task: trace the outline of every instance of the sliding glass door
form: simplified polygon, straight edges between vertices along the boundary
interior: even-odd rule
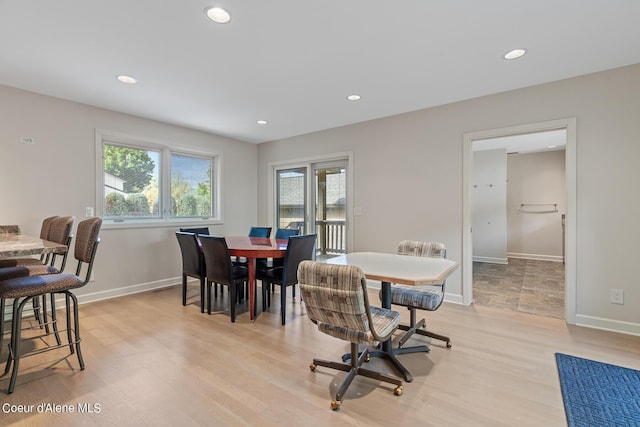
[[[301,234],[308,234],[315,233],[319,236],[316,245],[318,257],[326,258],[347,252],[348,230],[348,202],[347,158],[329,162],[309,163],[303,166],[275,168],[275,197],[276,227],[281,228],[299,229]]]
[[[346,238],[347,234],[346,207],[347,196],[346,191],[346,165],[314,165],[314,202],[315,231],[318,236],[317,245],[318,255],[330,257],[332,255],[346,253]]]

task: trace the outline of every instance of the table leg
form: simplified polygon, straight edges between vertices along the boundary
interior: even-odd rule
[[[249,293],[250,319],[254,320],[256,316],[255,307],[255,298],[256,264],[256,257],[248,258],[248,277]]]
[[[396,352],[393,348],[392,343],[392,338],[382,343],[381,349],[370,353],[373,356],[382,356],[389,360],[402,375],[407,382],[412,382],[413,378],[409,371],[405,368],[395,356]],[[391,309],[391,282],[381,282],[382,307],[384,308]]]

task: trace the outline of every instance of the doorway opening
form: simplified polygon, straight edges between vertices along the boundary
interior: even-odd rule
[[[563,270],[559,273],[564,282],[564,306],[558,309],[564,312],[564,316],[557,314],[552,317],[564,317],[567,323],[575,323],[575,257],[576,251],[575,230],[576,184],[575,167],[575,118],[552,121],[464,134],[464,143],[463,240],[462,272],[463,276],[463,302],[470,305],[475,300],[473,276],[487,277],[480,267],[488,267],[477,263],[479,275],[474,270],[474,260],[477,255],[482,255],[476,262],[489,260],[494,274],[499,275],[499,268],[504,267],[508,258],[516,260],[511,265],[521,265],[515,272],[504,272],[517,281],[525,278],[528,267],[530,271],[541,266],[536,264],[553,261],[556,268],[564,258]],[[474,149],[484,144],[489,144],[489,149],[503,150],[505,177],[507,152],[514,152],[498,145],[498,141],[503,142],[515,136],[540,134],[551,131],[561,134],[565,142],[564,171],[565,176],[566,198],[559,202],[557,194],[543,200],[544,189],[539,189],[539,198],[534,200],[522,199],[516,203],[512,196],[509,209],[519,211],[512,214],[511,223],[521,221],[515,228],[516,232],[509,238],[510,252],[507,254],[507,215],[506,178],[503,183],[505,196],[502,198],[505,208],[501,218],[487,220],[479,208],[477,216],[491,225],[488,232],[475,222],[474,201],[474,193],[485,186],[495,193],[499,190],[490,183],[478,182],[474,176]],[[558,224],[558,234],[554,235],[555,250],[532,249],[536,244],[545,243],[539,241],[532,245],[523,240],[523,235],[531,232],[539,226],[538,222],[559,219],[561,209],[565,211],[562,227]],[[499,237],[493,241],[494,247],[485,254],[477,254],[476,236],[481,237],[482,233]],[[520,311],[533,311],[526,304],[535,304],[526,294],[535,293],[536,289],[531,289],[531,283],[525,283],[525,300]],[[478,288],[477,303],[482,303],[486,297]],[[549,275],[554,275],[556,281],[558,272],[549,270]],[[547,281],[538,276],[536,283]],[[530,256],[537,253],[549,257]],[[503,230],[501,235],[492,231]],[[496,247],[503,249],[496,252]],[[507,283],[509,278],[502,278]],[[529,161],[533,158],[520,160]],[[533,260],[527,258],[539,258]]]

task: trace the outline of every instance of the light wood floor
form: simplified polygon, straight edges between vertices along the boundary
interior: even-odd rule
[[[412,383],[405,383],[404,396],[393,396],[392,386],[361,377],[356,378],[337,413],[330,409],[332,394],[345,375],[322,367],[311,373],[308,366],[314,356],[336,360],[349,349],[347,343],[320,333],[306,317],[303,303],[289,300],[287,326],[280,325],[277,297],[269,313],[261,313],[253,324],[244,308],[233,325],[226,311],[210,316],[200,313],[193,286],[189,306],[181,306],[179,287],[82,305],[80,309],[86,371],[79,371],[75,355],[58,362],[59,350],[23,360],[15,393],[6,396],[7,377],[0,378],[0,425],[46,426],[50,425],[79,426],[283,426],[559,426],[566,425],[554,354],[560,352],[640,369],[640,338],[597,330],[568,326],[561,320],[488,307],[446,304],[428,316],[431,329],[451,335],[453,347],[447,350],[442,343],[433,343],[431,352],[399,356],[416,378]],[[8,413],[6,404],[17,405],[59,404],[76,407],[76,413]],[[77,413],[78,405],[99,404],[100,413]],[[372,359],[371,366],[389,369],[381,359]],[[377,291],[371,290],[371,301],[377,301]],[[405,322],[409,316],[405,309],[400,311]]]

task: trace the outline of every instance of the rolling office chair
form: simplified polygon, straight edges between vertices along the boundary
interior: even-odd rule
[[[351,357],[348,363],[336,362],[314,358],[310,366],[311,371],[315,371],[318,365],[346,372],[347,376],[336,392],[331,404],[333,410],[339,409],[348,388],[356,376],[360,375],[395,385],[394,395],[403,395],[403,381],[398,377],[362,367],[363,363],[369,360],[369,349],[365,348],[359,355],[358,344],[373,345],[388,340],[398,327],[400,316],[397,311],[371,306],[369,302],[365,276],[359,267],[351,265],[334,265],[310,261],[302,261],[298,269],[298,280],[309,319],[317,326],[319,331],[351,343]]]
[[[404,306],[410,311],[410,324],[406,325],[400,324],[399,329],[407,331],[398,342],[398,346],[402,348],[414,333],[444,341],[447,348],[452,348],[451,340],[449,337],[426,330],[426,322],[424,318],[416,323],[416,310],[435,311],[440,307],[444,299],[445,281],[438,285],[416,287],[416,286],[395,285],[391,287],[391,300],[392,304]],[[422,242],[405,240],[399,243],[397,253],[401,255],[412,256],[417,256],[437,258],[446,258],[446,249],[444,244],[436,242]]]

